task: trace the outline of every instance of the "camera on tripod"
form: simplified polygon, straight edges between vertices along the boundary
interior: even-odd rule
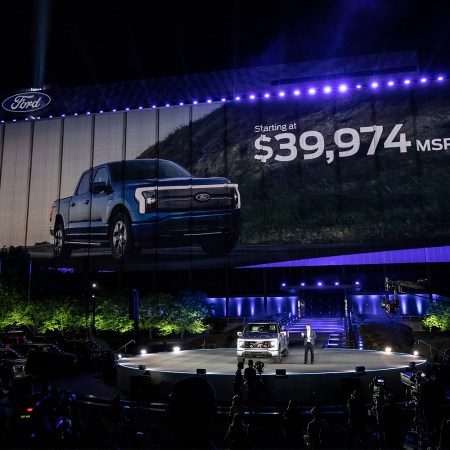
[[[421,387],[429,378],[431,376],[424,372],[419,371],[415,373],[413,372],[407,372],[401,373],[401,382],[407,386],[407,392],[411,400],[408,402],[416,405],[420,402]]]
[[[370,387],[372,391],[372,396],[374,401],[377,401],[384,398],[385,394],[386,385],[386,381],[384,377],[379,376],[375,376],[377,377],[374,377],[370,384]]]
[[[260,375],[263,373],[264,369],[264,363],[261,361],[259,360],[255,362],[254,367],[255,369],[258,373]]]

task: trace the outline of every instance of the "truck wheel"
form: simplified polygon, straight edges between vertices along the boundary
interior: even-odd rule
[[[110,231],[110,246],[113,259],[117,262],[121,262],[127,257],[135,254],[134,246],[132,241],[132,237],[130,220],[126,213],[120,213],[115,215],[111,222]]]
[[[54,234],[54,258],[69,258],[72,252],[72,248],[66,244],[65,233],[64,226],[62,222],[56,223]]]
[[[231,251],[235,246],[238,239],[238,235],[234,234],[223,234],[225,235],[211,237],[202,241],[200,245],[205,253],[211,256],[225,255],[231,252]]]

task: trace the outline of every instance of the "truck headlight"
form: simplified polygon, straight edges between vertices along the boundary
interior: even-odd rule
[[[239,348],[243,348],[244,346],[244,341],[240,339],[238,339],[237,342],[237,347]]]
[[[271,341],[270,339],[270,347],[272,348],[276,348],[278,344],[278,341],[276,339],[272,339]]]
[[[157,193],[155,189],[151,187],[144,187],[142,188],[137,188],[135,191],[135,198],[139,205],[139,212],[143,214],[154,211],[156,209],[157,199]]]

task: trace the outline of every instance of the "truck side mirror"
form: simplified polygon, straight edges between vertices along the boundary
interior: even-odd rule
[[[101,181],[103,182],[93,182],[91,185],[91,193],[94,194],[108,193],[109,191],[109,187],[107,182],[105,181]]]
[[[238,337],[242,336],[243,333],[240,331],[238,331],[237,334]]]

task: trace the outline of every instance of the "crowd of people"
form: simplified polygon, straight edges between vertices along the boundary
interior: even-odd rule
[[[168,400],[159,436],[152,435],[145,426],[137,427],[120,397],[114,397],[110,404],[100,412],[81,406],[76,393],[52,389],[49,383],[43,382],[36,393],[36,385],[26,378],[15,383],[1,401],[0,420],[0,438],[3,448],[20,449],[24,448],[115,449],[242,449],[274,448],[287,449],[295,448],[316,449],[371,448],[402,449],[405,436],[405,423],[402,419],[402,411],[392,395],[386,395],[374,422],[371,418],[371,411],[358,388],[352,392],[345,404],[345,421],[337,422],[329,419],[318,401],[307,410],[294,397],[277,414],[278,421],[263,422],[260,402],[264,387],[262,374],[263,367],[248,359],[246,368],[243,360],[239,361],[230,391],[230,405],[227,415],[219,417],[215,391],[205,375],[188,376],[174,384]],[[431,431],[431,448],[443,450],[447,444],[449,422],[441,415],[442,432]],[[434,384],[423,385],[427,408]],[[278,441],[275,447],[270,447],[269,438],[266,443],[261,436],[270,436]],[[436,410],[430,417],[425,409],[425,421],[437,421]]]

